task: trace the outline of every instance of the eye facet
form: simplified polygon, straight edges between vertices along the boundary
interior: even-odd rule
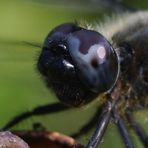
[[[118,61],[117,56],[115,52],[109,42],[99,33],[94,31],[88,30],[81,30],[69,35],[67,39],[67,47],[74,62],[75,68],[76,66],[77,73],[80,79],[80,81],[92,91],[96,93],[99,93],[104,92],[110,89],[115,82],[118,74]]]

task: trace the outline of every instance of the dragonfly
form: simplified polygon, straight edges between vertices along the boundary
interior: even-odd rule
[[[105,132],[106,132],[108,124],[113,120],[115,124],[118,128],[126,147],[129,148],[134,148],[135,146],[127,124],[128,123],[138,136],[144,147],[148,147],[148,137],[147,132],[143,128],[136,120],[133,115],[136,110],[148,109],[148,49],[147,51],[148,43],[147,41],[148,37],[148,12],[139,11],[134,13],[128,13],[111,18],[111,19],[92,27],[91,25],[84,25],[80,23],[64,23],[54,28],[48,35],[45,40],[37,62],[37,67],[45,82],[48,88],[53,90],[60,101],[59,103],[49,104],[45,106],[40,106],[30,111],[21,114],[15,117],[3,127],[3,131],[9,129],[15,125],[32,116],[41,115],[70,109],[72,107],[81,107],[93,101],[99,96],[103,97],[103,102],[97,113],[91,121],[85,125],[80,133],[86,130],[93,125],[93,119],[97,119],[97,125],[95,130],[86,147],[89,148],[96,148],[100,145]],[[75,134],[74,137],[78,134]]]

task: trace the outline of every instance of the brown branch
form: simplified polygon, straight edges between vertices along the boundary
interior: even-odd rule
[[[23,140],[27,142],[30,147],[31,148],[52,148],[50,147],[55,148],[83,148],[85,147],[75,141],[74,139],[70,137],[57,132],[38,131],[13,131],[13,133],[17,135],[23,139]]]

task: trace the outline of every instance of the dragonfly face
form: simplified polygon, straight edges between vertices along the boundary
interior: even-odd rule
[[[89,148],[96,148],[101,142],[103,136],[112,117],[114,122],[117,126],[122,137],[126,147],[131,148],[135,147],[126,123],[128,123],[134,130],[145,147],[148,147],[148,135],[134,118],[133,113],[135,110],[148,107],[148,32],[147,26],[148,22],[148,12],[136,12],[138,13],[125,15],[117,21],[113,20],[113,24],[119,25],[119,29],[111,24],[103,25],[106,27],[103,32],[104,36],[99,33],[95,31],[80,27],[77,25],[72,23],[62,24],[51,31],[45,40],[37,65],[40,72],[48,86],[53,89],[60,101],[68,106],[62,105],[61,103],[49,104],[45,106],[40,106],[31,111],[18,115],[3,128],[7,129],[27,118],[34,115],[41,115],[56,112],[67,109],[71,106],[81,106],[95,99],[99,95],[103,93],[105,97],[105,104],[101,105],[102,112],[101,114],[99,109],[92,120],[80,130],[80,133],[89,129],[90,125],[94,126],[94,119],[99,116],[98,123],[95,131],[87,146]],[[101,27],[96,30],[102,30]],[[122,25],[126,23],[126,27]],[[112,40],[112,44],[108,43]],[[108,39],[108,40],[104,37],[105,35]]]
[[[40,56],[38,62],[38,66],[39,70],[58,97],[63,103],[72,106],[79,106],[89,102],[96,98],[100,93],[106,93],[106,104],[99,119],[97,128],[89,142],[88,148],[94,147],[95,148],[100,142],[111,117],[114,118],[125,143],[129,148],[133,148],[134,146],[132,139],[126,127],[123,117],[130,123],[144,145],[148,148],[148,144],[144,137],[148,138],[147,135],[139,124],[133,119],[131,110],[134,110],[140,106],[144,108],[148,106],[148,99],[147,101],[148,91],[147,75],[148,65],[148,53],[146,49],[147,45],[145,38],[148,38],[145,24],[142,25],[143,30],[138,32],[137,27],[132,28],[132,26],[125,28],[126,33],[124,32],[117,32],[112,36],[113,42],[112,46],[103,35],[95,31],[79,27],[75,24],[62,24],[53,30],[46,39]],[[64,33],[67,27],[68,32]],[[117,36],[121,36],[120,40]]]
[[[43,49],[39,58],[38,63],[38,68],[41,73],[55,92],[60,100],[64,103],[73,106],[78,106],[88,102],[94,99],[97,95],[106,91],[110,89],[114,84],[117,78],[119,66],[118,68],[118,59],[116,54],[113,48],[109,42],[99,33],[94,31],[85,29],[77,26],[77,25],[68,23],[70,24],[63,24],[54,29],[47,37],[43,46]]]

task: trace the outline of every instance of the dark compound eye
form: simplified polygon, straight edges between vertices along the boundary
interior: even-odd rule
[[[94,31],[85,29],[80,27],[75,24],[71,23],[66,23],[68,24],[63,24],[57,27],[49,34],[45,40],[42,51],[39,58],[38,63],[38,68],[40,72],[46,79],[48,85],[50,85],[55,92],[57,96],[63,103],[74,106],[79,106],[89,102],[94,99],[97,95],[110,89],[114,84],[117,78],[118,72],[118,59],[116,54],[109,42],[99,33]]]
[[[44,44],[43,46],[47,48],[51,47],[52,44],[52,46],[56,44],[57,45],[61,44],[60,43],[60,41],[62,45],[63,41],[67,35],[74,32],[82,29],[82,28],[73,23],[67,23],[60,25],[56,27],[56,28],[51,31],[45,40]]]
[[[46,76],[50,68],[50,65],[53,65],[54,61],[55,63],[56,61],[57,56],[68,56],[68,52],[67,48],[64,44],[64,41],[68,34],[69,34],[75,31],[81,30],[82,28],[73,23],[66,23],[58,26],[49,33],[44,42],[42,51],[39,57],[38,63],[37,65],[39,70],[42,75]],[[57,65],[56,62],[55,65]],[[59,59],[58,60],[59,62]],[[57,67],[58,69],[58,66]]]
[[[118,61],[117,56],[115,52],[109,42],[99,33],[94,31],[88,30],[82,30],[75,32],[68,37],[67,40],[67,47],[74,62],[75,67],[77,71],[77,73],[82,83],[86,86],[92,91],[96,93],[99,93],[104,92],[108,90],[112,87],[116,80],[118,73]]]

